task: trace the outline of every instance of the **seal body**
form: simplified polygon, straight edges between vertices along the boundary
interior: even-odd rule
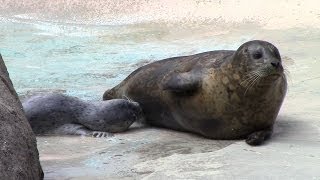
[[[196,133],[212,139],[232,139],[247,138],[247,143],[253,145],[258,145],[270,137],[273,125],[285,96],[287,84],[281,63],[281,58],[278,49],[269,42],[255,40],[243,44],[235,51],[228,51],[224,50],[207,52],[188,56],[170,58],[149,64],[138,69],[128,76],[125,80],[115,87],[105,92],[103,98],[105,100],[126,96],[140,104],[145,114],[147,123],[153,125],[182,131],[186,131]]]
[[[108,132],[112,133],[117,132],[121,132],[127,130],[132,123],[143,117],[142,111],[138,103],[122,99],[116,99],[108,101],[94,102],[86,102],[74,97],[72,97],[60,94],[48,94],[44,95],[35,95],[23,102],[23,106],[27,119],[28,119],[35,134],[53,134],[78,135],[109,136]]]

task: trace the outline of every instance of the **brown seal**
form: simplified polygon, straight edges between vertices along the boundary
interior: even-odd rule
[[[274,123],[286,93],[287,85],[286,78],[284,74],[280,55],[278,49],[269,42],[256,40],[247,42],[242,45],[235,51],[220,50],[216,51],[206,52],[194,55],[170,58],[152,63],[144,66],[138,69],[131,74],[122,82],[112,89],[105,92],[103,98],[105,100],[126,96],[140,104],[145,114],[147,123],[153,125],[182,131],[186,131],[196,133],[212,139],[232,139],[247,138],[246,142],[251,145],[258,145],[270,137]]]

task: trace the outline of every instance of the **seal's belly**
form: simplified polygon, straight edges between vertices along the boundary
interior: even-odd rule
[[[277,113],[269,111],[264,112],[252,111],[249,113],[250,110],[242,107],[241,111],[233,112],[226,112],[222,115],[214,114],[197,114],[197,112],[187,111],[181,111],[179,112],[176,110],[168,116],[164,116],[153,114],[150,116],[153,120],[152,124],[157,125],[159,124],[164,127],[168,127],[172,129],[177,129],[177,124],[182,130],[200,134],[208,138],[217,139],[237,139],[246,137],[249,134],[255,131],[264,129],[272,125],[276,117]]]
[[[172,94],[169,94],[160,96],[146,97],[139,99],[142,96],[137,97],[133,97],[134,100],[140,102],[145,113],[147,122],[153,125],[178,130],[196,133],[212,139],[237,139],[242,138],[255,131],[261,130],[273,125],[281,105],[283,97],[268,95],[267,100],[247,97],[234,101],[234,98],[230,96],[230,98],[224,97],[219,97],[210,100],[200,93],[196,96],[190,97],[177,97]]]
[[[152,106],[152,104],[146,104],[142,106],[145,113],[147,123],[155,126],[168,128],[181,131],[186,131],[191,132],[202,135],[208,138],[217,139],[236,139],[241,138],[252,132],[256,130],[256,127],[250,124],[254,122],[249,122],[240,117],[236,117],[231,114],[227,116],[218,118],[214,117],[201,118],[192,116],[193,112],[181,112],[169,110],[167,107],[160,107],[158,103],[157,106]],[[254,125],[259,126],[258,122]],[[262,126],[261,122],[260,126]],[[153,109],[149,108],[152,107]]]

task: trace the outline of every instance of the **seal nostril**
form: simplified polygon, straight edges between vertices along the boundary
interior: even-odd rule
[[[271,62],[271,65],[276,68],[278,68],[280,64],[279,62]]]

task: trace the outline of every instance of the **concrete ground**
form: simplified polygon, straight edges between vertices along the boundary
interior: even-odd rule
[[[38,140],[42,163],[46,174],[46,179],[316,179],[320,179],[320,138],[319,134],[320,126],[319,119],[315,120],[312,116],[304,115],[298,116],[280,116],[275,127],[275,132],[271,140],[263,146],[253,147],[248,145],[243,141],[214,141],[188,134],[153,128],[138,128],[123,134],[119,134],[109,139],[62,137],[39,137]]]

